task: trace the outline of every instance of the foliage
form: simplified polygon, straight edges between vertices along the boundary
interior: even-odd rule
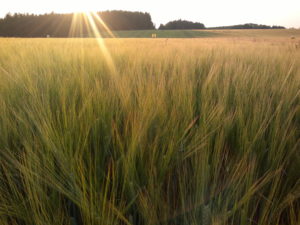
[[[276,25],[271,26],[259,24],[249,23],[245,23],[247,24],[236,25],[228,26],[224,26],[209,28],[212,29],[285,29],[285,27],[284,26],[280,26]]]
[[[91,31],[95,28],[89,23],[87,16],[83,13],[71,14],[59,14],[53,13],[41,15],[25,14],[16,14],[11,15],[7,14],[5,18],[0,21],[0,36],[9,37],[45,37],[49,35],[52,37],[82,37],[96,35]],[[148,13],[121,11],[113,10],[115,11],[106,11],[97,13],[97,15],[92,15],[95,25],[99,31],[105,31],[105,28],[96,16],[98,15],[111,30],[141,30],[154,29],[154,26],[151,20],[151,15]],[[76,29],[70,30],[75,26]]]
[[[170,30],[177,29],[205,29],[205,28],[204,24],[197,22],[192,22],[180,19],[180,20],[171,21],[164,25],[162,23],[159,28],[160,29]]]

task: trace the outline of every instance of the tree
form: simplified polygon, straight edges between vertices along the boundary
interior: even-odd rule
[[[169,29],[171,30],[176,29],[205,29],[205,28],[204,24],[197,22],[192,22],[180,19],[180,20],[171,21],[164,25],[162,23],[159,28],[160,29],[164,30]]]

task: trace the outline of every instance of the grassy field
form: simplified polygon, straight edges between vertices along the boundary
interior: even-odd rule
[[[259,38],[249,35],[235,38],[169,39],[97,39],[0,39],[0,225],[192,225],[300,225],[300,50],[298,39],[290,39],[288,34],[279,37]]]
[[[276,30],[263,30],[259,29],[239,30],[211,30],[207,29],[205,30],[145,30],[123,31],[113,31],[113,35],[118,38],[151,38],[152,34],[156,34],[157,38],[205,38],[222,37],[233,38],[246,37],[255,38],[270,37],[268,38],[287,37],[285,38],[295,37],[300,38],[300,29]],[[101,35],[105,38],[110,38],[111,34],[103,31]]]
[[[136,30],[132,31],[114,31],[113,33],[115,37],[122,38],[151,38],[152,34],[156,34],[157,39],[158,38],[193,38],[214,37],[219,36],[219,34],[215,32],[200,30]],[[110,33],[105,32],[101,34],[104,38],[111,37]]]

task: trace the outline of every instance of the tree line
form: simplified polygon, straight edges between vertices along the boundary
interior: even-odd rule
[[[105,11],[87,15],[82,13],[75,13],[63,14],[51,13],[39,15],[31,14],[22,14],[18,13],[12,14],[7,14],[4,19],[0,19],[0,36],[9,37],[44,37],[48,36],[59,37],[91,37],[95,36],[95,27],[99,32],[106,31],[108,27],[111,31],[123,30],[149,30],[156,29],[149,13],[124,11],[118,10],[114,10],[112,11]],[[207,29],[203,23],[180,20],[169,21],[168,23],[160,25],[159,29],[164,30],[189,29]],[[249,23],[248,24],[208,28],[211,29],[286,29],[282,26],[271,26]]]
[[[95,26],[98,31],[107,31],[106,26],[111,30],[141,30],[156,29],[152,21],[149,13],[114,10],[112,11],[105,11],[87,15],[82,13],[76,13],[62,14],[52,13],[40,15],[14,13],[16,14],[7,14],[4,19],[0,19],[0,36],[11,37],[9,36],[20,37],[44,37],[48,36],[61,37],[81,37],[94,36]]]
[[[196,22],[192,22],[184,20],[175,20],[167,23],[165,25],[161,24],[159,28],[159,29],[164,30],[169,29],[167,30],[180,29],[285,29],[285,27],[283,26],[279,26],[275,25],[271,26],[260,24],[249,23],[238,25],[226,26],[214,27],[206,28],[204,24]]]
[[[283,26],[279,26],[275,25],[271,26],[261,24],[247,23],[245,24],[244,24],[228,26],[215,27],[209,28],[212,29],[285,29],[285,27]]]
[[[182,19],[178,20],[171,21],[165,24],[166,25],[161,24],[159,28],[159,29],[164,30],[184,29],[205,29],[205,25],[203,23],[187,21],[185,20],[180,20]]]

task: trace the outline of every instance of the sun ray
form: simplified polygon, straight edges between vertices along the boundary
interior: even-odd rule
[[[100,29],[103,29],[111,36],[109,37],[115,37],[112,32],[109,28],[100,17],[95,13],[89,12],[85,12],[87,13],[74,13],[72,16],[72,20],[70,26],[69,33],[69,37],[81,37],[79,38],[87,37],[91,37],[95,38],[98,46],[101,51],[108,66],[111,72],[115,73],[116,71],[115,65],[112,58],[110,53],[105,44],[105,42],[102,35],[101,34]],[[101,28],[100,27],[101,24]]]
[[[75,37],[76,35],[77,30],[79,21],[78,18],[79,14],[77,13],[73,13],[72,18],[71,26],[70,27],[68,36],[71,37]]]
[[[90,22],[88,18],[88,14],[90,13],[82,13],[81,16],[82,14],[82,19],[84,22],[84,26],[85,30],[84,31],[86,32],[83,34],[88,36],[86,37],[93,37],[94,35],[94,34],[92,30]]]
[[[78,15],[80,16],[79,23],[79,36],[82,38],[84,34],[83,33],[83,27],[82,16],[84,15],[80,14]]]
[[[112,72],[115,73],[116,71],[115,65],[111,56],[106,46],[102,36],[99,30],[98,29],[94,19],[91,12],[83,14],[85,15],[93,33],[97,41],[97,43],[103,54],[107,64]]]
[[[110,29],[101,18],[97,13],[93,12],[91,13],[92,15],[96,20],[98,22],[102,25],[108,34],[113,38],[115,38],[115,36],[111,30]]]

